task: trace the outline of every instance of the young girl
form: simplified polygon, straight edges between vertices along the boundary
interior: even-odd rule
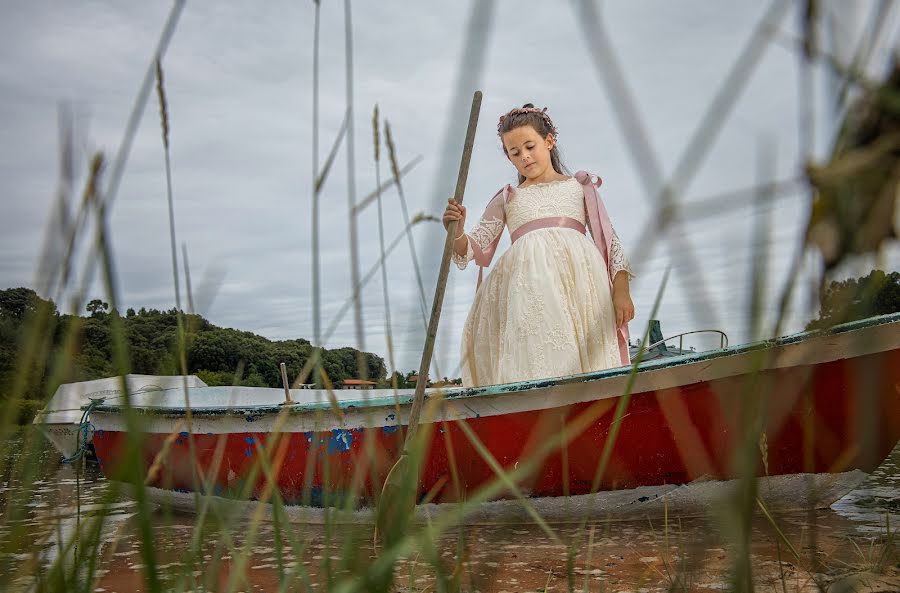
[[[601,180],[581,171],[570,177],[560,161],[556,129],[545,111],[528,104],[502,115],[497,126],[505,154],[518,172],[518,186],[505,186],[493,197],[475,228],[465,234],[466,209],[451,198],[443,216],[445,226],[455,219],[460,233],[454,242],[453,260],[461,270],[473,258],[480,267],[478,289],[464,327],[461,350],[463,384],[467,386],[489,385],[576,374],[629,364],[627,345],[627,324],[635,315],[629,291],[630,267],[596,190]],[[512,243],[482,284],[481,273],[490,262],[505,226],[509,227]]]

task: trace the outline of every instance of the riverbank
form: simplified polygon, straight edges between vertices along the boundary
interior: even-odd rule
[[[734,540],[726,515],[702,517],[550,524],[547,529],[525,522],[515,525],[472,525],[445,534],[418,548],[399,561],[394,590],[423,593],[438,590],[438,579],[466,592],[537,591],[630,591],[634,592],[728,590],[741,543]],[[341,575],[376,558],[369,526],[291,525],[211,518],[157,508],[150,513],[149,524],[160,590],[330,591]],[[900,591],[895,525],[900,521],[900,445],[863,485],[828,509],[777,515],[770,521],[756,512],[750,528],[749,554],[754,588],[760,591]],[[45,443],[39,458],[41,470],[21,526],[27,538],[4,562],[20,586],[48,578],[47,569],[60,554],[60,544],[73,530],[91,525],[91,517],[104,506],[110,485],[94,466],[78,467],[59,463],[57,453]],[[148,578],[137,502],[120,494],[103,513],[99,551],[70,550],[68,563],[85,564],[92,556],[97,563],[93,591],[148,591]],[[7,479],[0,490],[4,511],[10,498],[26,490],[23,485]],[[4,540],[10,535],[10,526],[4,521]],[[25,439],[25,430],[14,438]]]

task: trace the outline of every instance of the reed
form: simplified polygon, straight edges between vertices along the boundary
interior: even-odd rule
[[[397,153],[389,122],[385,120],[384,125],[385,140],[388,151],[389,160],[394,182],[398,195],[403,219],[408,229],[412,226],[405,194],[401,180],[401,171],[398,165]],[[410,231],[407,235],[407,239],[414,269],[420,300],[420,307],[422,318],[423,328],[427,328],[427,300],[414,238]]]
[[[376,192],[378,220],[378,228],[381,277],[384,306],[384,323],[390,378],[395,400],[395,413],[399,418],[400,412],[400,404],[398,391],[397,370],[394,350],[393,327],[391,319],[391,312],[387,263],[387,255],[385,247],[384,230],[384,215],[381,190],[381,141],[379,129],[380,123],[378,105],[376,104],[373,111],[372,127],[373,135],[373,146],[376,180]],[[399,171],[395,171],[395,180],[399,180]]]

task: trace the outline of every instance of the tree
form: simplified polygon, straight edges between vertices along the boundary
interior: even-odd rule
[[[99,299],[92,299],[86,306],[86,310],[90,313],[92,317],[96,318],[103,317],[109,309],[109,304]]]
[[[865,277],[840,281],[832,281],[822,293],[820,300],[820,310],[818,318],[806,325],[808,330],[825,328],[842,323],[878,315],[882,315],[900,311],[900,273],[894,272],[887,274],[880,270],[874,270]]]
[[[198,378],[209,386],[226,386],[231,385],[234,381],[234,373],[229,373],[225,371],[212,371],[201,369],[194,373]]]
[[[387,375],[387,370],[383,359],[375,354],[369,353],[365,353],[368,366],[368,379],[376,382],[385,380]]]
[[[146,374],[172,375],[181,373],[178,333],[178,311],[173,308],[168,310],[128,308],[123,319],[101,299],[91,300],[85,307],[88,316],[60,315],[52,301],[41,299],[32,289],[13,288],[0,291],[0,405],[8,400],[13,391],[12,382],[19,376],[27,376],[27,386],[15,397],[41,402],[57,387],[48,382],[63,368],[65,374],[57,379],[68,382],[108,377],[118,372],[112,362],[114,327],[121,325],[124,331],[125,348],[129,356],[127,372]],[[209,385],[243,385],[281,387],[282,381],[279,364],[286,363],[289,380],[295,381],[314,350],[306,339],[274,341],[250,332],[218,327],[197,314],[183,315],[188,373],[197,374]],[[322,365],[334,385],[347,379],[360,377],[357,368],[360,352],[350,347],[322,351]],[[19,347],[30,330],[41,337],[40,355],[34,358],[28,369],[23,369],[19,360]],[[367,376],[381,385],[389,386],[384,360],[373,353],[362,353],[366,364]],[[398,387],[409,387],[398,372]],[[310,376],[306,381],[321,384],[321,377]]]
[[[51,300],[45,300],[38,296],[36,292],[29,288],[20,287],[0,291],[0,315],[11,317],[18,320],[24,320],[28,314],[35,313],[38,309],[50,311],[56,314],[56,304]]]
[[[410,388],[410,385],[408,384],[404,375],[398,371],[394,371],[390,378],[385,379],[386,387],[392,388],[395,380],[398,389],[405,389]]]

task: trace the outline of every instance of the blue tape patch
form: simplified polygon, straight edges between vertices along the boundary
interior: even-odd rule
[[[330,454],[339,453],[350,450],[353,442],[353,435],[351,430],[337,429],[333,429],[331,437],[328,440],[328,453]]]

